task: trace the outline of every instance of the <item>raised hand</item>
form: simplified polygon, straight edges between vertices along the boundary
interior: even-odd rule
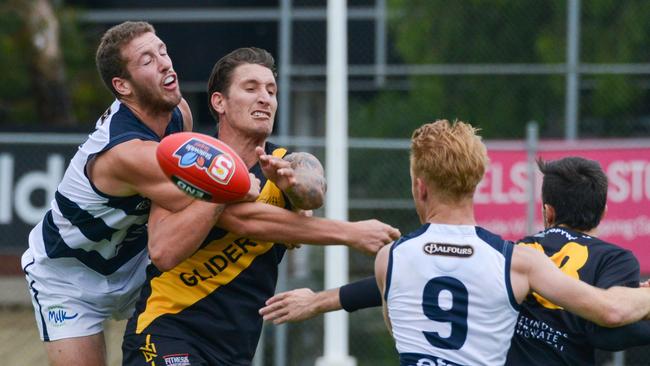
[[[278,186],[283,192],[296,184],[295,174],[290,162],[274,156],[266,154],[262,147],[257,146],[255,150],[259,160],[262,171],[266,178],[270,180]]]
[[[308,153],[300,152],[289,154],[281,158],[266,154],[261,147],[256,147],[256,152],[263,172],[266,177],[273,182],[284,192],[291,202],[294,207],[302,209],[315,209],[321,207],[324,201],[324,197],[326,190],[326,182],[323,167],[316,157]]]

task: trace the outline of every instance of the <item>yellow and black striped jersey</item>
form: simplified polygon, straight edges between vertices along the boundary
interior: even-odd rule
[[[262,327],[262,319],[258,311],[275,291],[279,264],[285,252],[284,245],[241,237],[216,227],[211,231],[197,252],[168,272],[160,272],[153,264],[147,267],[147,280],[136,305],[136,311],[127,326],[126,334],[149,334],[180,339],[190,339],[196,344],[211,348],[211,352],[220,356],[222,365],[248,365],[253,357]],[[291,209],[289,201],[275,184],[264,177],[258,163],[249,170],[260,179],[262,188],[258,200],[276,206]],[[288,150],[266,142],[266,152],[282,158]]]

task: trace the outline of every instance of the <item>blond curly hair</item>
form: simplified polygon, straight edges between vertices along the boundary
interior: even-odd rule
[[[457,120],[451,123],[447,120],[439,120],[423,125],[414,131],[411,140],[410,165],[412,174],[422,179],[444,198],[456,201],[473,196],[476,188],[483,177],[489,161],[486,148],[480,136],[476,134],[478,130],[467,123]]]

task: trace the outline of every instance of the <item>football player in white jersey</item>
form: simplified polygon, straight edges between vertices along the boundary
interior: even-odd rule
[[[109,317],[124,318],[131,314],[132,304],[144,279],[144,267],[148,261],[146,251],[146,225],[151,199],[174,210],[180,210],[192,202],[165,179],[155,159],[155,149],[162,136],[192,128],[192,117],[187,103],[182,99],[175,71],[163,41],[158,37],[150,24],[142,22],[125,22],[108,30],[103,36],[96,55],[98,71],[106,85],[117,98],[97,122],[95,130],[81,146],[71,161],[57,190],[50,209],[29,235],[29,247],[22,257],[22,265],[28,282],[41,339],[45,342],[50,365],[104,365],[105,354],[102,322]],[[212,215],[218,215],[222,206],[211,205]]]
[[[181,192],[161,171],[156,161],[155,150],[159,141],[168,134],[192,129],[192,117],[187,103],[182,99],[176,74],[164,43],[156,34],[154,28],[146,22],[124,22],[109,29],[103,36],[97,51],[96,59],[98,70],[106,86],[117,99],[97,121],[96,129],[80,147],[67,169],[45,217],[29,234],[29,246],[22,258],[22,267],[26,275],[40,335],[45,344],[50,365],[101,366],[105,364],[106,353],[102,322],[111,317],[118,319],[130,316],[139,291],[145,279],[145,268],[148,264],[146,224],[152,202],[179,215],[190,212],[202,218],[191,223],[196,231],[208,231],[215,223],[229,231],[243,233],[255,239],[280,241],[294,239],[297,231],[307,230],[294,225],[297,214],[261,203],[247,202],[228,206],[193,200]],[[374,219],[366,222],[344,223],[337,241],[327,226],[318,227],[321,240],[352,246],[372,254],[393,239],[397,230]],[[247,199],[257,198],[259,186],[252,183]]]
[[[520,305],[531,290],[536,292],[571,312],[604,326],[621,326],[648,317],[650,312],[650,288],[612,287],[606,290],[596,288],[566,275],[542,252],[526,246],[516,246],[476,225],[473,208],[473,194],[485,171],[488,161],[486,148],[473,127],[466,123],[441,120],[421,126],[413,133],[410,160],[413,199],[422,227],[380,250],[375,260],[375,275],[384,300],[384,314],[387,325],[395,340],[401,365],[501,365],[505,362]]]

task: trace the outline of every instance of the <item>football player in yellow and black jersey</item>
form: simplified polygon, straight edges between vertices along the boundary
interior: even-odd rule
[[[228,210],[238,210],[238,215],[214,215],[222,206],[206,202],[182,213],[174,213],[153,205],[148,224],[149,239],[148,248],[152,263],[147,269],[147,281],[127,326],[123,343],[123,365],[175,366],[188,365],[234,366],[251,364],[262,327],[262,318],[257,311],[275,291],[278,267],[286,248],[281,243],[344,244],[368,253],[375,253],[384,245],[399,237],[399,230],[376,220],[349,222],[323,219],[295,213],[290,210],[310,210],[322,206],[326,186],[321,164],[314,156],[304,153],[290,152],[265,140],[271,133],[277,104],[274,59],[268,52],[257,48],[240,48],[225,56],[216,63],[208,83],[209,107],[218,124],[218,137],[235,150],[260,182],[261,190],[257,201],[265,203],[259,210],[259,203],[240,203],[228,206]],[[239,227],[236,231],[226,232],[218,226]]]
[[[539,168],[543,175],[542,196],[545,230],[539,234],[521,239],[518,245],[528,245],[547,254],[566,274],[600,288],[616,286],[639,287],[640,270],[638,261],[630,251],[603,241],[594,236],[598,225],[605,212],[608,185],[606,175],[597,162],[577,157],[568,157],[559,160],[546,162],[538,161]],[[650,343],[650,323],[644,321],[620,328],[604,328],[566,311],[533,292],[522,304],[506,365],[595,365],[595,348],[613,351]]]

